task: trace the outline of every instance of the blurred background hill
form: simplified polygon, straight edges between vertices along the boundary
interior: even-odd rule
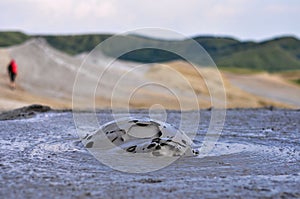
[[[289,70],[300,70],[300,41],[294,37],[280,37],[260,42],[246,41],[240,41],[233,38],[225,37],[199,36],[191,38],[202,45],[213,59],[218,67],[231,68],[247,69],[273,72]],[[91,51],[99,43],[112,36],[111,34],[70,35],[29,35],[19,32],[0,32],[0,46],[5,47],[22,43],[31,38],[43,38],[53,47],[68,54],[73,55]],[[169,41],[135,35],[130,35],[126,36],[119,36],[119,49],[113,48],[105,49],[104,53],[109,56],[115,56],[122,49],[127,49],[132,46],[156,42],[160,42],[167,46],[174,42],[184,47],[185,51],[189,52],[189,43],[185,40]],[[158,49],[144,49],[137,50],[120,57],[120,59],[147,63],[152,63],[178,60],[183,59],[178,56],[168,52],[162,52]]]
[[[34,103],[41,103],[57,108],[72,108],[72,91],[77,72],[86,55],[99,43],[113,35],[107,34],[67,35],[27,35],[21,32],[0,32],[0,90],[1,94],[0,101],[0,110],[6,110]],[[261,42],[241,41],[227,37],[199,36],[192,38],[197,42],[209,53],[221,71],[226,91],[227,108],[251,108],[273,106],[288,108],[300,108],[300,89],[299,85],[300,77],[300,41],[294,37],[280,37]],[[95,104],[97,108],[110,108],[110,94],[116,84],[118,77],[125,73],[129,73],[136,65],[145,64],[145,70],[141,70],[127,76],[127,82],[119,88],[121,94],[116,96],[118,100],[117,106],[121,108],[127,106],[126,96],[130,95],[129,90],[146,81],[158,81],[179,93],[186,106],[184,109],[193,109],[192,94],[176,76],[171,76],[165,66],[172,68],[187,79],[196,93],[201,108],[208,108],[212,106],[208,89],[203,78],[198,72],[211,77],[215,77],[216,71],[201,68],[195,69],[179,56],[168,52],[156,49],[143,49],[127,53],[114,62],[114,69],[108,72],[105,84],[95,93]],[[86,63],[90,70],[85,72],[86,78],[84,82],[84,88],[91,88],[97,83],[99,71],[104,70],[105,60],[115,56],[123,49],[128,49],[135,45],[145,45],[153,43],[160,43],[165,46],[171,45],[175,42],[186,52],[197,59],[197,55],[191,51],[188,40],[166,40],[147,37],[139,35],[124,35],[118,37],[118,48],[105,48],[102,55],[95,58],[94,62]],[[154,100],[169,109],[180,109],[179,105],[175,98],[162,91],[151,88],[143,88],[130,100],[130,106],[134,108],[150,108]],[[17,78],[18,89],[13,91],[8,88],[8,78],[5,71],[11,56],[15,58],[19,66],[19,74]],[[79,94],[82,98],[80,109],[90,107],[90,101],[83,99],[88,89],[82,89]]]

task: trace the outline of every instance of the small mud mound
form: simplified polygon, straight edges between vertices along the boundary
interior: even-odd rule
[[[28,106],[17,109],[10,111],[4,112],[0,114],[0,120],[6,120],[23,119],[30,118],[34,117],[37,113],[41,113],[50,111],[52,109],[48,106],[46,106],[35,104]]]

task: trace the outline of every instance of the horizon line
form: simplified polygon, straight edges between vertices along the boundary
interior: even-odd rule
[[[235,40],[244,42],[248,42],[252,41],[257,42],[261,42],[287,37],[293,37],[297,39],[298,40],[300,40],[300,36],[299,38],[296,34],[290,33],[282,33],[265,38],[261,39],[242,39],[237,36],[226,34],[205,33],[201,33],[197,34],[194,34],[186,37],[192,39],[198,37],[203,37],[224,38],[233,39]],[[87,32],[73,32],[49,33],[31,33],[26,31],[15,29],[9,29],[3,30],[5,29],[0,29],[0,32],[19,32],[29,36],[73,36],[94,35],[116,35],[124,33],[124,32],[117,33],[109,32],[98,32],[93,31]],[[179,41],[184,39],[178,38],[169,38],[156,36],[152,36],[140,33],[130,34],[134,35],[152,39],[167,40],[172,40]]]

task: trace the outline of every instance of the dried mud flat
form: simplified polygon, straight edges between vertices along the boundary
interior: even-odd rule
[[[251,198],[255,197],[300,198],[300,110],[266,109],[233,109],[227,111],[226,120],[222,134],[214,149],[206,158],[182,158],[164,169],[149,173],[137,174],[123,173],[112,169],[96,160],[80,143],[75,129],[72,112],[57,112],[53,111],[36,114],[32,114],[32,118],[22,118],[0,121],[0,198],[185,198]],[[200,112],[201,120],[200,128],[195,138],[196,144],[200,144],[207,130],[211,113],[208,109]],[[98,112],[99,123],[103,123],[112,119],[109,110],[103,110]],[[168,111],[168,121],[176,125],[181,116],[179,111]],[[146,112],[141,110],[133,113],[141,116]]]

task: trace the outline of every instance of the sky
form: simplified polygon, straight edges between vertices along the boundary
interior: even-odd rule
[[[300,38],[300,0],[0,0],[0,31],[15,30],[24,32],[28,34],[65,34],[100,33],[120,33],[140,28],[153,27],[175,31],[188,37],[200,35],[227,36],[233,37],[242,40],[253,40],[260,41],[283,35],[291,35]],[[173,37],[170,35],[158,35],[152,36]]]

